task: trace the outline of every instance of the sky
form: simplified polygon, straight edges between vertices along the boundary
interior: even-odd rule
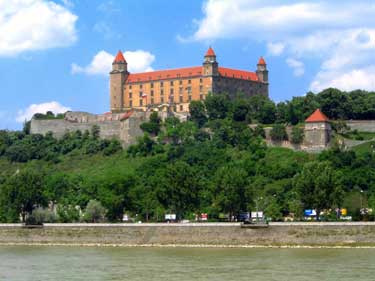
[[[265,57],[270,73],[270,98],[277,102],[287,100],[294,96],[301,96],[310,91],[317,92],[329,87],[335,87],[347,91],[356,89],[375,90],[375,0],[307,0],[303,1],[283,0],[187,0],[0,0],[0,129],[20,129],[25,120],[30,119],[34,113],[50,110],[57,113],[69,110],[103,113],[109,110],[109,73],[114,55],[121,49],[124,53],[130,73],[201,65],[207,48],[213,46],[220,66],[255,71],[260,55]]]

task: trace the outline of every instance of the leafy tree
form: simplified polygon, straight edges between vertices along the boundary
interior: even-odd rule
[[[198,128],[202,128],[205,124],[207,121],[207,119],[205,107],[204,103],[201,101],[191,101],[189,105],[190,119],[190,120],[196,124]]]
[[[245,198],[245,188],[247,184],[246,179],[246,171],[240,167],[230,166],[225,166],[217,170],[214,180],[214,193],[215,195],[214,204],[217,204],[223,212],[228,212],[231,220],[234,215],[238,215],[241,210],[246,210],[247,203]]]
[[[288,138],[286,131],[285,126],[280,124],[276,124],[271,130],[270,132],[270,136],[273,141],[280,141],[287,140]]]
[[[140,127],[143,131],[155,136],[160,132],[161,124],[161,118],[159,117],[157,112],[152,112],[150,116],[150,118],[149,122],[146,122],[142,123]]]
[[[329,162],[320,162],[314,161],[312,162],[306,163],[301,173],[296,176],[293,183],[295,187],[298,191],[305,208],[311,208],[316,210],[317,216],[317,220],[319,220],[320,211],[336,207],[341,207],[343,194],[342,183],[342,174],[335,171]]]
[[[229,112],[230,112],[231,107],[231,103],[229,98],[228,95],[220,94],[217,94],[213,95],[209,95],[205,100],[205,105],[208,116],[210,120],[219,119],[223,119],[227,117]]]
[[[84,215],[84,219],[85,221],[95,223],[102,222],[106,219],[105,218],[107,211],[102,205],[99,201],[95,200],[90,200],[87,205],[85,211]]]
[[[8,178],[2,186],[0,190],[0,204],[3,208],[6,221],[11,222],[18,221],[20,214],[24,223],[27,216],[30,215],[35,208],[41,206],[46,206],[47,202],[43,194],[43,182],[44,174],[33,169],[23,169],[14,175]]]
[[[290,141],[294,144],[301,144],[303,142],[304,136],[304,130],[302,128],[295,126],[292,128],[291,137]]]

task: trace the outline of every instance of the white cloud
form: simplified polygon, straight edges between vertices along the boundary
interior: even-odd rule
[[[72,64],[72,68],[71,70],[72,74],[83,73],[89,75],[108,75],[112,68],[112,63],[115,56],[103,50],[96,54],[89,65],[85,67],[80,66],[74,63]],[[123,54],[128,64],[128,71],[132,73],[153,71],[153,68],[151,66],[155,59],[155,56],[151,53],[146,51],[140,50],[134,51],[127,51]]]
[[[327,88],[331,87],[340,89],[345,91],[349,91],[359,89],[375,89],[375,67],[366,67],[368,68],[348,70],[347,72],[323,71],[319,72],[311,84],[310,88],[314,91],[320,91]]]
[[[7,0],[5,1],[0,1],[0,56],[11,56],[19,54],[26,51],[44,50],[45,49],[68,46],[74,43],[77,39],[75,24],[78,17],[70,12],[67,8],[51,1],[43,0]]]
[[[368,90],[375,90],[374,84],[369,80],[373,79],[371,67],[375,62],[375,3],[371,0],[326,0],[310,1],[276,0],[265,1],[259,0],[239,0],[235,1],[223,0],[207,0],[203,6],[203,17],[199,20],[192,21],[197,30],[190,36],[185,37],[179,36],[179,42],[204,41],[225,38],[246,38],[265,43],[269,54],[275,56],[285,55],[287,64],[293,69],[294,75],[299,76],[303,74],[307,65],[304,60],[313,59],[320,64],[320,69],[311,84],[311,89],[320,89],[327,86],[341,85],[346,89],[362,88]],[[366,77],[362,84],[351,82],[343,83],[342,79],[353,75]]]
[[[111,1],[106,1],[97,6],[97,10],[106,14],[111,14],[116,13],[121,11],[114,2],[115,1],[109,0]]]
[[[287,65],[293,69],[294,76],[298,77],[303,75],[305,72],[305,67],[303,62],[293,58],[288,58],[286,61]]]
[[[267,46],[268,52],[270,55],[277,56],[281,55],[284,51],[285,47],[285,44],[280,42],[272,43],[274,42],[270,42],[266,44],[268,45]]]
[[[71,0],[61,0],[65,7],[66,6],[68,8],[73,8],[75,5],[73,1]]]
[[[21,123],[22,123],[26,120],[30,120],[33,116],[33,115],[37,113],[41,113],[45,114],[47,111],[51,111],[56,114],[59,113],[64,113],[72,109],[68,108],[70,107],[66,107],[55,101],[45,103],[37,104],[33,104],[26,108],[27,109],[19,110],[16,117],[16,122]]]

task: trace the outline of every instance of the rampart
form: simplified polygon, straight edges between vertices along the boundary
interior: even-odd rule
[[[352,130],[356,130],[360,132],[375,132],[375,120],[349,120],[345,122],[351,129]]]
[[[141,112],[133,111],[135,112],[119,113],[111,113],[99,115],[96,115],[83,112],[67,112],[64,119],[41,120],[37,119],[31,119],[31,134],[40,134],[45,135],[49,132],[52,132],[53,136],[60,139],[66,132],[74,132],[80,130],[83,134],[86,130],[90,131],[94,125],[99,126],[100,130],[100,137],[104,139],[118,139],[123,145],[125,147],[135,143],[137,138],[143,135],[140,125],[149,119],[150,112]],[[159,114],[162,118],[166,118],[167,112],[160,112]]]
[[[213,223],[181,224],[144,224],[47,224],[42,228],[28,229],[18,225],[0,225],[0,244],[39,244],[72,245],[100,245],[145,246],[170,245],[181,246],[375,246],[375,223],[271,223],[268,228],[241,228],[240,223]]]

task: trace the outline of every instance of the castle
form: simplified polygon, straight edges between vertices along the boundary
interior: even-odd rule
[[[127,63],[123,54],[120,50],[114,60],[110,74],[110,109],[112,113],[128,111],[132,109],[136,109],[144,111],[148,109],[157,109],[165,105],[174,112],[188,113],[189,109],[189,103],[194,100],[204,100],[208,94],[223,93],[228,93],[232,94],[241,93],[246,96],[250,96],[259,94],[268,96],[268,90],[269,86],[267,65],[262,56],[259,60],[256,72],[253,72],[221,67],[217,61],[215,51],[210,47],[204,56],[204,60],[202,66],[138,73],[129,73]]]

